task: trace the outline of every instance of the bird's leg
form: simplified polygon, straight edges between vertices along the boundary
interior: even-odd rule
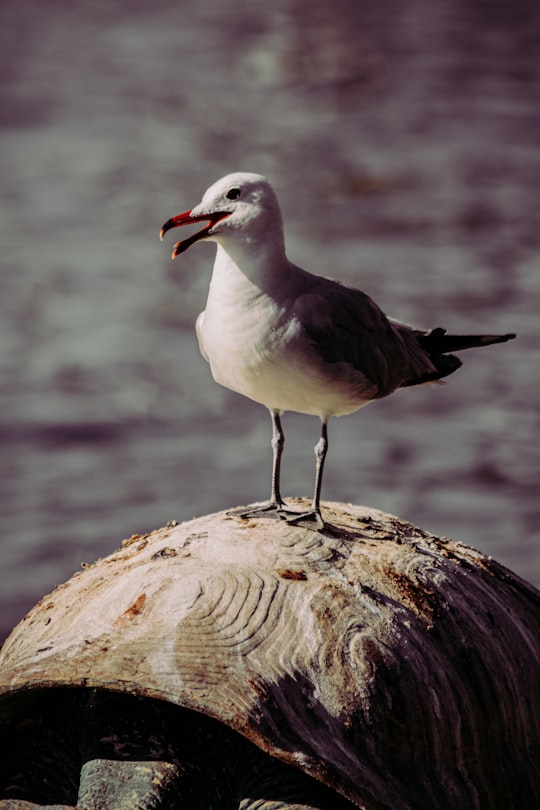
[[[328,442],[327,421],[323,420],[320,438],[314,449],[316,460],[316,469],[314,493],[310,511],[289,517],[285,517],[290,524],[314,524],[315,528],[319,529],[323,529],[325,525],[320,512],[320,499],[324,466],[328,448]]]
[[[322,421],[321,436],[317,444],[314,449],[316,458],[316,470],[314,494],[313,498],[312,507],[312,511],[320,517],[320,498],[322,486],[322,481],[324,465],[328,449],[328,440],[327,421]]]
[[[271,411],[272,425],[272,437],[271,444],[273,452],[273,460],[272,473],[270,505],[274,505],[277,507],[284,507],[285,504],[281,497],[280,488],[281,461],[284,445],[284,435],[281,423],[279,412]]]
[[[278,411],[270,410],[272,421],[272,438],[271,443],[273,454],[272,476],[271,483],[271,496],[268,502],[258,505],[252,508],[248,507],[231,510],[227,514],[246,518],[251,517],[282,517],[286,519],[289,514],[293,516],[298,513],[286,511],[286,505],[281,496],[280,489],[280,483],[281,461],[284,445],[284,433],[281,424],[280,415]]]

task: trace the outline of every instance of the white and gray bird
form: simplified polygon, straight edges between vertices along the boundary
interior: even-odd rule
[[[273,461],[271,495],[269,502],[243,511],[244,516],[270,515],[323,528],[320,500],[323,469],[328,446],[327,424],[330,417],[350,414],[371,401],[389,395],[398,388],[436,381],[454,372],[462,362],[450,352],[508,341],[515,334],[449,336],[441,327],[426,332],[388,318],[365,293],[335,281],[312,274],[291,263],[286,256],[281,211],[274,191],[265,176],[242,172],[226,175],[209,188],[197,206],[168,220],[161,229],[161,239],[169,229],[204,221],[207,226],[174,246],[173,259],[201,239],[218,243],[206,308],[197,319],[196,330],[202,354],[209,363],[216,382],[267,407],[271,413]],[[284,438],[280,417],[287,410],[320,417],[322,434],[315,448],[316,462],[315,489],[309,513],[289,511],[280,493],[280,469]]]

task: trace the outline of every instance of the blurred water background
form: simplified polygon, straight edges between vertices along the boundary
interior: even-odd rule
[[[2,531],[0,567],[2,637],[37,599],[86,562],[109,553],[125,538],[177,520],[268,497],[270,467],[270,423],[265,409],[215,385],[196,345],[193,324],[204,304],[215,247],[203,244],[171,263],[172,238],[162,246],[157,235],[163,220],[196,204],[207,186],[229,171],[244,170],[267,174],[283,202],[289,257],[304,267],[364,289],[391,315],[418,325],[470,332],[519,331],[519,341],[463,354],[464,366],[445,386],[408,389],[332,424],[323,498],[361,503],[393,512],[429,530],[472,544],[535,584],[540,584],[539,416],[540,172],[540,6],[531,0],[377,0],[272,0],[129,1],[3,0],[0,7],[1,123],[0,415]],[[284,494],[310,495],[317,419],[285,415]]]

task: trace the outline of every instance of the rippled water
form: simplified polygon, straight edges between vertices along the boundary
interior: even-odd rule
[[[432,531],[475,545],[537,585],[540,581],[538,481],[540,240],[538,202],[540,189],[538,3],[408,0],[313,2],[301,0],[202,2],[48,2],[5,0],[1,7],[1,195],[0,352],[3,533],[0,578],[3,635],[43,593],[79,567],[117,547],[123,538],[176,520],[267,497],[270,470],[269,419],[264,409],[215,385],[196,345],[192,325],[204,303],[214,248],[200,245],[173,263],[156,236],[163,220],[195,204],[208,184],[233,169],[269,175],[283,203],[290,258],[311,270],[342,279],[367,291],[391,315],[416,324],[469,331],[518,331],[519,341],[464,355],[465,365],[445,386],[407,390],[330,425],[331,443],[323,495],[328,499],[352,501],[391,511]],[[286,414],[285,494],[308,495],[312,487],[313,446],[320,430],[316,419]]]

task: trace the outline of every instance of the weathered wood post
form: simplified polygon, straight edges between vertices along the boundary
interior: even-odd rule
[[[0,719],[4,753],[0,781],[0,809],[57,803],[82,808],[109,806],[101,796],[116,796],[114,806],[177,807],[188,797],[190,807],[247,808],[273,801],[268,807],[364,808],[368,810],[505,810],[540,806],[540,594],[490,558],[461,544],[432,536],[393,516],[361,507],[325,504],[329,528],[320,533],[276,520],[244,520],[219,513],[129,539],[118,551],[86,568],[42,600],[13,631],[0,656]],[[134,768],[144,782],[139,805],[124,797],[122,785],[135,785]]]

